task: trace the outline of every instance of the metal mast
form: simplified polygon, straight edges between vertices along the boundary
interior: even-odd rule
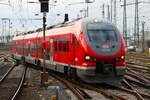
[[[143,20],[142,25],[142,50],[144,54],[145,51],[145,22]]]
[[[116,17],[117,13],[116,8],[116,0],[114,0],[114,23],[116,26],[117,22]]]
[[[126,0],[124,0],[124,5],[123,18],[123,34],[125,41],[127,47],[127,23],[126,10]]]
[[[134,28],[134,32],[135,36],[134,34],[134,39],[136,43],[137,46],[139,46],[139,21],[138,8],[138,0],[135,0],[135,19]]]
[[[106,8],[104,8],[105,6],[103,3],[102,10],[102,17],[104,18],[105,17],[105,13],[104,9]]]
[[[110,20],[110,8],[108,4],[107,9],[108,7],[107,11],[108,9],[107,14],[108,12],[107,16],[107,19]]]
[[[112,21],[112,12],[113,6],[112,8],[113,0],[111,0],[111,23]]]

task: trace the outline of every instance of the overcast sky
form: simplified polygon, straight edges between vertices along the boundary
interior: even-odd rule
[[[39,20],[42,18],[42,14],[40,12],[40,3],[39,5],[38,0],[0,0],[0,18],[9,18],[12,24],[10,25],[12,26],[11,31],[12,31],[11,34],[15,34],[15,31],[25,31],[34,30],[40,27],[42,27],[42,20]],[[49,12],[47,15],[47,26],[52,25],[63,21],[64,14],[67,13],[69,14],[69,19],[72,20],[80,16],[81,16],[81,14],[80,10],[86,9],[87,8],[87,4],[83,3],[79,3],[82,2],[84,2],[84,0],[50,0],[50,7]],[[95,16],[102,18],[102,5],[105,4],[105,16],[107,19],[107,5],[110,5],[110,1],[112,0],[95,0],[95,2],[93,3],[88,4],[89,7],[89,15],[90,17]],[[150,9],[150,4],[142,3],[140,4],[139,5],[139,12],[140,24],[142,20],[143,21],[146,21],[146,29],[150,28],[149,20],[150,20],[150,13],[149,15]],[[130,5],[132,6],[127,6],[127,14],[128,32],[132,33],[132,31],[134,27],[134,5]],[[123,9],[120,5],[124,4],[123,3],[123,0],[117,0],[117,25],[120,31],[122,31],[122,23],[123,13]],[[6,30],[6,34],[8,31],[8,21],[6,21],[6,27],[3,20],[3,23],[1,19],[0,20],[0,34],[2,34],[2,25]],[[127,0],[127,3],[132,3],[136,0]],[[150,0],[138,0],[141,1],[150,2]],[[27,3],[31,1],[37,2],[38,3]],[[68,5],[71,4],[73,5]],[[57,6],[52,6],[55,5]],[[144,18],[142,17],[145,16]]]

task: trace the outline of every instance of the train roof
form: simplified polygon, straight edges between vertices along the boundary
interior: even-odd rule
[[[97,18],[95,17],[96,18],[90,17],[86,17],[88,18],[82,18],[76,19],[72,21],[58,24],[56,25],[48,26],[46,32],[46,34],[44,35],[49,36],[57,35],[66,34],[73,33],[76,31],[74,30],[75,28],[74,24],[79,23],[83,25],[87,23],[102,22],[111,24],[113,24],[108,21],[104,19]],[[33,32],[34,31],[30,32],[26,32],[28,33],[26,34],[14,37],[13,40],[16,40],[27,39],[39,37],[43,37],[43,35],[42,28],[41,28],[37,29],[37,30]]]
[[[21,36],[17,36],[12,39],[14,40],[22,40],[24,37],[24,35],[19,35]]]
[[[24,39],[28,39],[35,38],[38,36],[38,32],[36,32],[34,33],[25,35]]]

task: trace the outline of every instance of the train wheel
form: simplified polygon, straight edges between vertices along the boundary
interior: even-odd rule
[[[17,67],[20,63],[20,60],[16,60],[15,64]]]
[[[67,79],[68,77],[68,66],[64,66],[64,75]]]
[[[23,55],[21,58],[21,64],[25,64],[25,57]]]
[[[41,66],[41,63],[39,59],[37,62],[38,67],[39,66]]]
[[[34,63],[36,66],[37,64],[37,60],[35,58]]]
[[[14,60],[14,55],[12,54],[11,55],[11,56]]]
[[[77,77],[76,69],[74,68],[70,68],[69,75],[71,79],[79,80],[78,79],[78,75]]]

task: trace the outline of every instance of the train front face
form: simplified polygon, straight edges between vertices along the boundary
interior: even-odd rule
[[[87,65],[87,70],[80,73],[80,74],[82,73],[81,77],[86,81],[89,82],[96,82],[94,83],[101,82],[111,82],[120,81],[123,76],[124,75],[126,70],[125,63],[125,48],[124,41],[120,33],[116,27],[112,24],[108,22],[101,21],[95,20],[87,20],[84,22],[83,20],[83,28],[84,42],[85,56],[84,60]]]

